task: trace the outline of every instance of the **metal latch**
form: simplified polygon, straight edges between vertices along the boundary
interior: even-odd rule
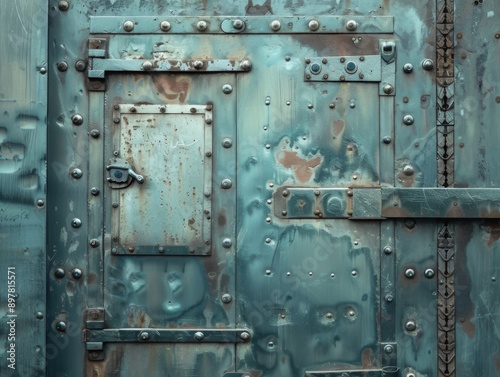
[[[134,179],[140,184],[144,183],[144,177],[136,173],[133,169],[131,164],[127,161],[123,159],[117,158],[110,160],[106,167],[109,175],[107,180],[111,188],[118,189],[127,187],[131,184]]]

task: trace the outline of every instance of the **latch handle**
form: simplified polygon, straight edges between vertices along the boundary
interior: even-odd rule
[[[131,168],[128,169],[128,174],[134,178],[136,179],[139,184],[143,184],[144,182],[144,178],[143,176],[138,174]]]

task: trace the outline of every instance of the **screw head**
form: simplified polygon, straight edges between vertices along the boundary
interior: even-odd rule
[[[408,278],[413,278],[415,275],[415,270],[410,268],[405,271],[405,276]]]
[[[60,279],[64,278],[65,274],[65,273],[64,269],[60,268],[57,268],[54,272],[55,277],[59,279]]]
[[[61,321],[56,324],[56,329],[60,332],[65,332],[67,327],[66,323],[62,321]]]
[[[73,278],[78,279],[80,279],[82,276],[82,270],[78,268],[75,268],[72,270],[72,274]]]
[[[308,27],[311,31],[315,31],[319,29],[320,25],[320,23],[316,20],[312,19],[314,20],[309,21],[308,26]]]
[[[83,118],[81,114],[77,114],[73,115],[71,119],[72,119],[72,123],[77,126],[79,126],[83,124]]]
[[[221,299],[223,303],[227,303],[226,304],[231,302],[232,300],[232,296],[229,294],[226,294],[222,295]]]
[[[61,62],[57,63],[57,67],[59,71],[63,72],[67,71],[68,67],[68,65],[66,61],[59,61]]]
[[[413,65],[410,63],[405,63],[403,67],[403,71],[406,73],[411,73],[413,70]]]
[[[346,29],[350,31],[352,31],[356,30],[358,26],[357,22],[353,20],[348,20],[346,24]]]
[[[234,29],[240,30],[244,28],[245,24],[242,20],[238,19],[234,20],[233,19],[232,25]]]
[[[275,31],[279,31],[281,29],[281,25],[280,21],[276,20],[273,20],[270,24],[270,26],[271,30]]]
[[[434,65],[433,61],[430,59],[424,59],[422,62],[422,68],[425,70],[429,71],[433,69]]]
[[[142,65],[143,66],[141,66],[144,71],[147,71],[152,69],[153,68],[153,64],[149,61],[145,61]]]
[[[415,322],[413,321],[407,321],[405,325],[405,329],[408,331],[412,331],[416,330],[417,327]]]
[[[232,245],[232,240],[229,238],[224,238],[222,242],[222,246],[225,248],[230,248]]]
[[[412,125],[414,122],[414,117],[411,115],[405,115],[403,118],[403,123],[406,125]]]
[[[74,218],[71,222],[71,226],[74,228],[80,228],[82,224],[82,221],[79,219],[78,218]]]
[[[233,143],[231,138],[224,138],[222,141],[222,146],[225,148],[229,148],[231,147]]]
[[[202,20],[203,21],[199,21],[196,25],[197,30],[200,31],[204,31],[206,30],[208,26],[207,22]]]
[[[222,86],[222,90],[224,94],[228,94],[232,93],[233,89],[231,85],[229,84],[225,84]]]
[[[167,32],[171,29],[171,25],[170,22],[166,21],[162,21],[160,24],[160,29],[165,32]]]
[[[435,272],[433,271],[435,270],[428,268],[430,269],[426,269],[424,273],[425,276],[430,279],[430,278],[434,277]]]
[[[240,68],[245,71],[247,71],[251,70],[252,66],[252,63],[248,60],[243,60],[240,64]]]
[[[230,189],[232,186],[232,181],[229,179],[223,179],[221,183],[221,187],[224,189]]]
[[[198,341],[202,341],[204,338],[204,333],[199,331],[194,334],[194,339]]]
[[[133,22],[129,20],[125,21],[123,25],[123,29],[128,32],[131,32],[134,28],[134,22]]]
[[[83,175],[83,173],[81,169],[77,168],[75,168],[74,170],[73,168],[72,174],[71,172],[72,177],[76,179],[80,179]]]
[[[384,93],[389,94],[393,93],[394,89],[395,88],[391,85],[389,84],[385,84],[387,85],[384,85],[383,89]]]
[[[59,10],[65,12],[63,11],[67,11],[69,8],[69,2],[65,0],[63,0],[59,2],[58,5]]]

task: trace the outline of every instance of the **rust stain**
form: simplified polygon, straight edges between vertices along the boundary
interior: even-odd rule
[[[188,77],[184,76],[170,75],[152,75],[153,84],[158,92],[158,94],[162,96],[168,100],[183,103],[188,99],[191,88],[192,83],[192,79]]]
[[[415,183],[415,174],[408,176],[403,173],[404,172],[400,170],[397,176],[398,182],[400,182],[401,183],[403,187],[413,187]]]
[[[497,352],[493,357],[493,364],[495,369],[498,374],[500,374],[500,352]]]
[[[248,0],[248,3],[246,7],[245,6],[246,15],[260,15],[273,14],[272,8],[271,5],[271,0],[266,0],[264,4],[260,5],[255,5],[253,4],[253,0]]]
[[[303,45],[314,49],[319,56],[332,56],[373,55],[380,54],[379,47],[379,39],[384,38],[384,34],[362,34],[358,35],[362,39],[357,43],[353,43],[352,39],[352,35],[341,35],[337,34],[333,36],[322,35],[319,39],[317,35],[311,34],[292,34],[291,37]]]
[[[218,216],[218,225],[221,226],[225,226],[227,221],[225,211],[223,210],[221,210],[220,214]]]
[[[372,349],[371,348],[367,348],[362,351],[362,368],[364,369],[368,369],[374,366],[374,362],[376,359]]]
[[[489,234],[489,238],[487,242],[487,246],[490,247],[500,238],[500,221],[498,220],[485,220],[481,226],[483,230]]]
[[[343,132],[345,127],[345,123],[344,120],[340,119],[340,120],[333,121],[333,132],[335,137],[338,137]]]
[[[302,183],[306,182],[310,180],[313,174],[313,169],[319,165],[320,165],[322,158],[318,156],[308,160],[303,158],[299,157],[297,152],[291,151],[281,151],[278,157],[279,161],[284,167],[292,169],[298,181]]]

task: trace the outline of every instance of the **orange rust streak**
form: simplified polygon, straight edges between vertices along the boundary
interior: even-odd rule
[[[313,173],[312,169],[318,166],[321,162],[321,157],[316,157],[312,159],[308,160],[299,157],[297,152],[285,151],[280,154],[279,161],[284,167],[293,169],[295,175],[298,181],[302,183],[309,181],[311,178]]]

